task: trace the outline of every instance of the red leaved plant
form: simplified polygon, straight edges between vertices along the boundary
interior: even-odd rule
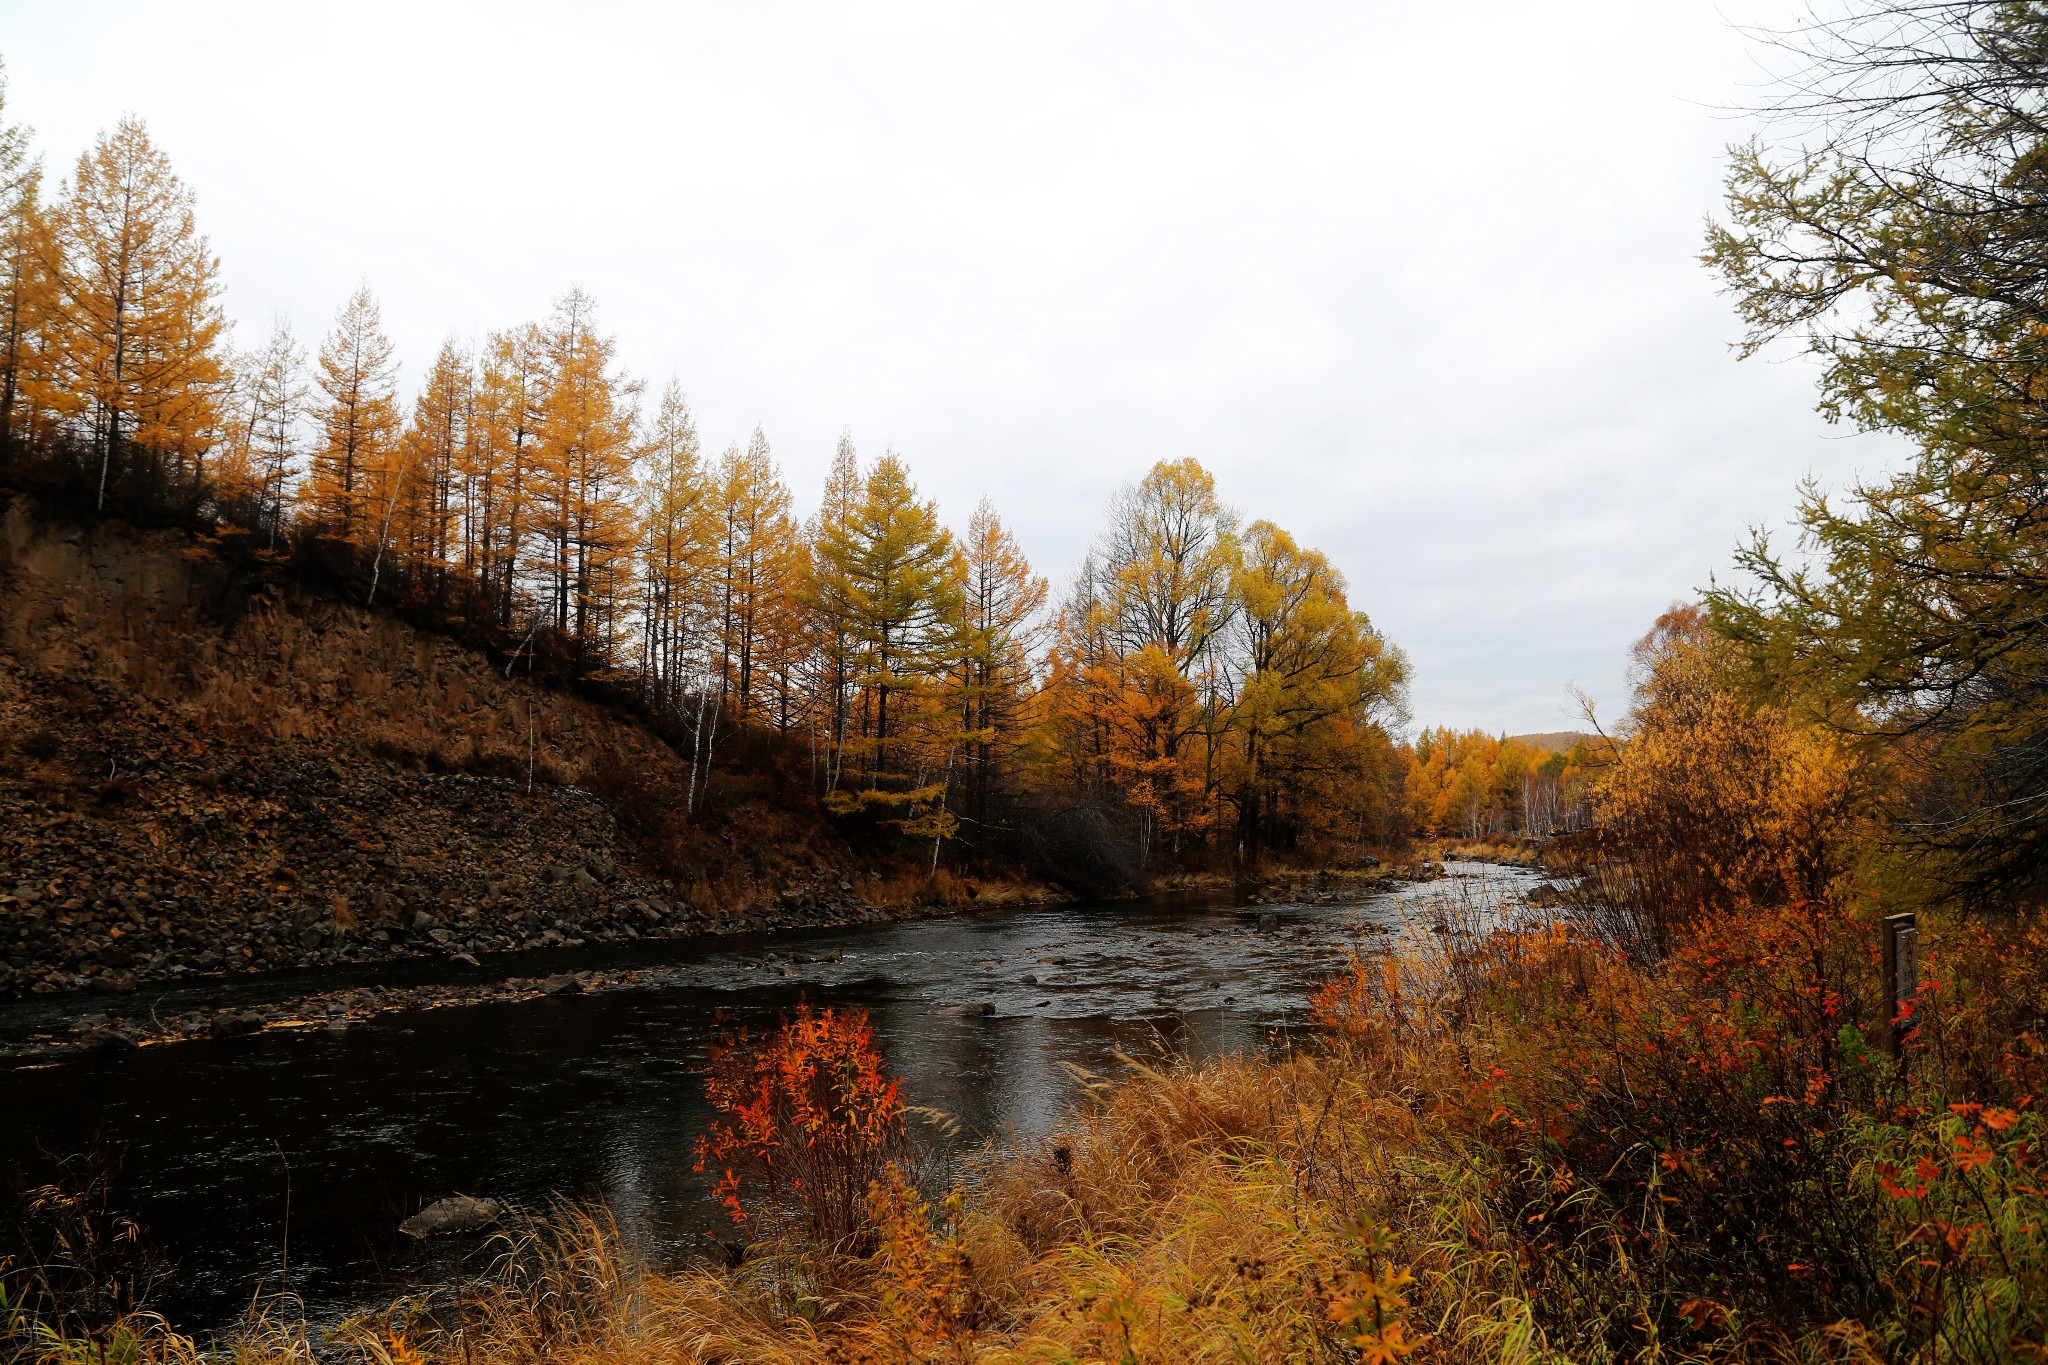
[[[868,1216],[869,1193],[904,1149],[904,1110],[899,1081],[889,1076],[866,1012],[801,1007],[771,1036],[755,1039],[742,1030],[715,1041],[706,1071],[706,1091],[715,1116],[696,1144],[694,1170],[718,1170],[715,1193],[737,1224],[773,1229],[778,1222],[794,1219],[816,1243],[850,1252],[865,1252],[873,1234]]]

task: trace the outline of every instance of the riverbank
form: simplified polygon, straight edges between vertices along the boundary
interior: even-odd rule
[[[36,744],[50,730],[27,722],[28,748],[52,750],[0,786],[0,922],[6,929],[0,995],[92,990],[119,992],[195,976],[337,965],[879,920],[885,913],[836,867],[790,869],[772,897],[734,903],[634,865],[607,807],[586,790],[485,775],[423,772],[338,745],[303,741],[216,756],[211,746],[177,739],[138,718],[110,718],[93,733],[97,747],[114,750],[97,791],[35,790],[78,766],[78,735]],[[10,672],[0,659],[0,711]]]

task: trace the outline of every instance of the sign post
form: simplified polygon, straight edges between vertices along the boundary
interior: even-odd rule
[[[1888,1009],[1885,1050],[1893,1057],[1903,1059],[1904,1036],[1917,1024],[1910,1014],[1901,1013],[1917,1006],[1918,989],[1916,916],[1910,912],[1885,917],[1882,923],[1883,971]]]

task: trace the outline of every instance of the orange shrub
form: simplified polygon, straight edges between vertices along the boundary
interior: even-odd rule
[[[1844,1061],[1844,1025],[1878,1023],[1871,933],[1830,904],[1728,910],[1685,931],[1656,971],[1646,971],[1595,925],[1553,923],[1448,940],[1426,961],[1359,961],[1317,993],[1314,1016],[1355,1062],[1376,1057],[1394,1082],[1425,1096],[1434,1118],[1484,1168],[1491,1227],[1512,1230],[1512,1249],[1547,1330],[1561,1349],[1626,1353],[1650,1339],[1698,1340],[1704,1324],[1735,1310],[1781,1324],[1832,1322],[1845,1306],[1871,1311],[1887,1296],[1886,1272],[1870,1255],[1875,1232],[1867,1201],[1850,1193],[1849,1173],[1861,1154],[1849,1131],[1856,1113],[1873,1099],[1871,1076]],[[1648,1299],[1615,1312],[1614,1285],[1640,1285]]]
[[[737,1224],[748,1225],[791,1215],[800,1216],[809,1235],[826,1246],[857,1251],[870,1236],[867,1217],[869,1190],[881,1180],[904,1146],[904,1110],[899,1081],[889,1076],[865,1011],[816,1011],[804,1004],[773,1036],[755,1041],[743,1030],[717,1040],[706,1071],[706,1092],[716,1116],[696,1145],[694,1170],[717,1169],[716,1193]]]

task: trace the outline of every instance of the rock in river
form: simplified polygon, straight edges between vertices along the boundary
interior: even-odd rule
[[[471,1231],[495,1223],[503,1207],[498,1200],[462,1195],[454,1195],[434,1202],[399,1224],[400,1231],[417,1238],[425,1238],[433,1235]]]

